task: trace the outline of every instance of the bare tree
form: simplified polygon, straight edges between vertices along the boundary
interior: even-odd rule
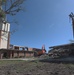
[[[16,15],[16,13],[22,10],[23,10],[22,3],[24,3],[25,0],[0,0],[0,17],[4,17],[6,14],[15,15]]]
[[[24,8],[22,4],[26,1],[24,0],[0,0],[0,22],[6,23],[7,19],[6,21],[6,16],[7,14],[10,15],[14,16],[15,15],[22,10],[24,10]],[[16,24],[16,25],[19,25],[15,23],[17,22],[13,20],[12,20],[12,22]],[[12,34],[17,31],[16,30],[16,29],[12,31]],[[9,22],[11,23],[10,20]]]

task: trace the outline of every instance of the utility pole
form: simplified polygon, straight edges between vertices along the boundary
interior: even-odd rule
[[[71,11],[71,14],[68,16],[71,18],[72,22],[73,34],[73,39],[74,37],[74,15]]]

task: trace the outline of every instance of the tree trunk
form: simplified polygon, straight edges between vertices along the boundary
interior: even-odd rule
[[[0,9],[2,9],[2,0],[0,0]]]

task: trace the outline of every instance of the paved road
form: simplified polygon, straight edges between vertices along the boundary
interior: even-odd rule
[[[27,61],[38,60],[43,60],[45,58],[12,58],[8,59],[0,59],[1,60],[23,60]]]
[[[1,60],[18,60],[31,61],[38,60],[42,61],[55,62],[62,61],[60,62],[65,62],[69,61],[70,62],[74,62],[74,57],[72,58],[73,57],[69,57],[67,58],[56,59],[48,58],[50,59],[38,58],[18,58],[6,59],[0,59]]]

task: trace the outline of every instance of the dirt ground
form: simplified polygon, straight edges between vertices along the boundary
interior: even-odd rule
[[[63,62],[57,63],[43,62],[39,61],[24,61],[14,60],[16,61],[12,60],[12,61],[1,60],[0,63],[0,75],[74,75],[74,64],[70,63],[61,63]]]

